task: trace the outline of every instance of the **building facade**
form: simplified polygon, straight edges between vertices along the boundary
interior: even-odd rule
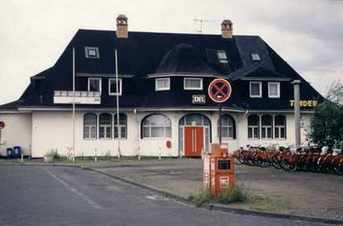
[[[232,87],[232,97],[222,105],[222,141],[229,144],[229,149],[234,150],[244,145],[290,145],[295,143],[294,130],[295,121],[293,108],[294,100],[292,81],[300,80],[302,142],[306,142],[306,134],[309,129],[313,109],[322,99],[321,95],[279,56],[271,47],[258,36],[233,35],[232,23],[227,20],[222,21],[222,35],[133,32],[128,32],[128,19],[121,14],[117,19],[117,31],[79,30],[75,35],[55,64],[50,68],[32,77],[30,84],[22,95],[17,101],[0,106],[0,121],[5,122],[5,128],[1,130],[0,150],[3,155],[6,148],[18,145],[22,147],[25,154],[35,157],[42,157],[51,150],[57,150],[59,154],[70,156],[116,155],[131,156],[200,156],[202,152],[208,152],[210,143],[218,142],[219,130],[218,104],[212,102],[207,93],[207,88],[210,82],[217,78],[223,78],[229,81]],[[73,103],[75,103],[75,114],[73,114]],[[119,118],[116,107],[119,106]]]

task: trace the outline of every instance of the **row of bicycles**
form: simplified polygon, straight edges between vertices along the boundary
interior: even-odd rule
[[[276,149],[277,148],[251,147],[246,148],[242,148],[238,150],[234,153],[235,158],[242,164],[253,166],[264,167],[274,167],[278,169],[282,169],[288,171],[297,171],[295,170],[306,171],[328,173],[343,175],[343,154],[341,150],[335,149],[330,149],[326,147],[320,148],[300,148],[295,150],[290,148],[285,148],[281,147]]]

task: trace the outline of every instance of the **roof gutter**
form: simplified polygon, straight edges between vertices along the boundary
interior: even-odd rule
[[[192,107],[182,108],[178,107],[172,108],[174,107],[158,108],[137,108],[133,107],[131,108],[121,108],[122,111],[129,112],[136,110],[138,112],[170,112],[174,111],[185,112],[185,111],[192,112],[197,112],[201,111],[202,112],[207,111],[216,112],[218,111],[217,107],[197,107],[199,108]],[[73,111],[71,107],[19,107],[17,112],[19,111],[25,113],[36,111],[45,111],[56,112],[60,111],[67,112]],[[240,108],[227,108],[223,107],[222,111],[226,112],[249,113],[294,113],[294,111],[290,109],[291,110],[251,110]],[[113,111],[113,107],[106,108],[77,108],[76,110],[80,112],[87,111],[91,111],[95,112],[102,111]],[[313,114],[315,110],[302,110],[301,113],[308,114]]]

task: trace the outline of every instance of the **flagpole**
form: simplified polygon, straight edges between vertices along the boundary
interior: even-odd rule
[[[119,126],[120,124],[119,106],[119,87],[118,70],[118,53],[116,48],[115,51],[115,61],[116,79],[116,93],[115,91],[116,99],[116,105],[117,125],[118,139],[117,137],[118,158],[120,158],[121,154],[120,149],[120,145],[121,131]]]
[[[73,142],[73,155],[72,159],[74,163],[75,161],[75,157],[76,153],[75,148],[75,48],[73,48],[73,95],[72,112],[72,118],[73,138],[72,136]]]

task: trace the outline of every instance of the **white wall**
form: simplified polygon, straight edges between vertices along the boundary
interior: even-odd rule
[[[178,144],[178,127],[179,117],[180,117],[178,113],[170,112],[161,113],[166,116],[171,120],[172,126],[172,137],[170,138],[142,138],[141,137],[140,125],[142,120],[147,116],[154,112],[146,112],[142,113],[137,113],[137,123],[136,127],[138,127],[138,137],[139,141],[135,140],[139,148],[137,154],[144,156],[160,156],[175,157],[179,155]],[[171,148],[167,148],[166,143],[171,140]]]
[[[286,116],[286,128],[287,130],[286,139],[248,139],[248,131],[247,118],[246,120],[247,115],[243,114],[239,115],[239,121],[235,121],[238,125],[237,128],[237,148],[244,145],[252,145],[256,146],[261,145],[265,146],[272,145],[288,146],[294,144],[295,140],[295,125],[294,114],[290,113],[285,114],[279,113]],[[304,127],[301,130],[301,144],[306,142],[305,137],[306,139],[305,133],[306,135],[305,129],[310,132],[310,122],[313,114],[302,114],[301,116],[303,120]],[[273,115],[278,115],[276,114],[270,114]]]
[[[72,112],[34,112],[32,118],[32,147],[33,157],[42,157],[51,150],[56,150],[63,155],[72,155],[73,140],[72,121]],[[99,155],[107,155],[118,156],[118,139],[96,139],[92,140],[83,139],[83,112],[77,112],[75,119],[75,148],[77,156],[94,156],[95,152]],[[137,139],[137,130],[135,127],[134,117],[131,112],[128,116],[128,139],[119,139],[121,151],[122,155],[136,155],[137,147],[137,142],[134,141]]]
[[[178,156],[184,150],[179,150],[179,135],[178,124],[180,119],[189,112],[163,112],[172,122],[172,138],[141,138],[141,122],[145,117],[154,112],[131,112],[127,113],[128,119],[128,135],[127,139],[120,139],[121,154],[125,156],[134,156],[138,155],[147,156]],[[53,149],[57,149],[60,154],[65,155],[72,154],[72,116],[71,112],[34,112],[32,115],[32,153],[33,157],[43,157],[45,154]],[[294,118],[292,114],[286,114],[287,120],[287,139],[268,139],[270,140],[260,139],[254,140],[248,139],[247,128],[247,115],[243,113],[229,113],[235,119],[236,125],[236,139],[223,139],[223,143],[229,143],[229,151],[233,151],[244,145],[269,145],[273,144],[286,145],[294,144]],[[83,115],[87,112],[77,112],[75,126],[76,156],[94,156],[96,150],[98,156],[108,154],[114,156],[118,155],[118,139],[103,139],[87,140],[83,139]],[[212,127],[212,143],[218,142],[217,124],[218,120],[218,112],[201,113],[211,120]],[[303,115],[305,127],[309,127],[311,114]],[[166,144],[167,140],[171,141],[171,148],[167,148]],[[31,137],[31,133],[28,132],[26,136],[26,140]],[[31,118],[26,116],[25,126]],[[306,138],[302,135],[302,142]],[[13,134],[19,133],[14,131]]]
[[[0,121],[5,121],[5,128],[1,132],[2,136],[0,142],[1,143],[0,148],[0,155],[6,156],[6,147],[21,146],[24,155],[29,155],[31,146],[31,132],[32,126],[31,122],[32,122],[31,118],[32,118],[30,113],[0,113]]]

